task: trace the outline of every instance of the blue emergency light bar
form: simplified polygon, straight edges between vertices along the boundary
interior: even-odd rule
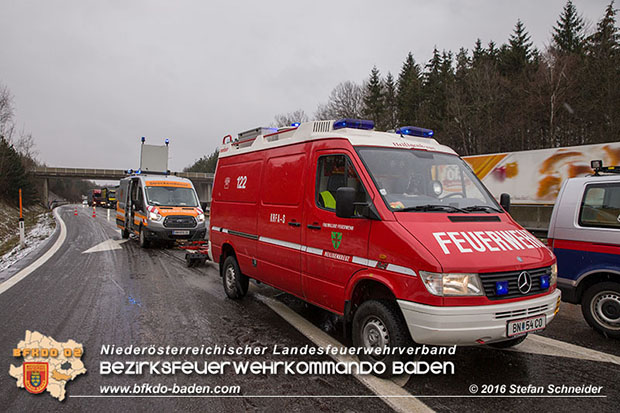
[[[434,135],[434,131],[429,129],[422,128],[414,126],[403,126],[405,127],[400,127],[395,130],[395,133],[403,135],[422,137],[430,138]]]
[[[507,281],[497,281],[496,284],[496,295],[499,296],[503,295],[507,295],[509,291],[509,282]]]
[[[356,119],[344,118],[339,120],[334,121],[333,128],[335,130],[343,128],[350,128],[366,130],[370,130],[374,129],[374,121],[370,120],[364,120]]]
[[[295,122],[290,125],[293,127],[298,127],[300,126],[300,122]]]

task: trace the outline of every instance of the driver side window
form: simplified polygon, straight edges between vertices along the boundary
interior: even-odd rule
[[[316,192],[315,196],[317,206],[323,209],[335,212],[336,204],[336,192],[339,187],[352,187],[356,190],[355,201],[365,203],[370,201],[357,173],[350,160],[344,155],[328,155],[319,157],[317,172],[316,183]]]

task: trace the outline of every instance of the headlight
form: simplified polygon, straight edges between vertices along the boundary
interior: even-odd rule
[[[557,272],[558,274],[557,267],[557,263],[554,263],[551,267],[550,282],[550,286],[552,286],[556,284],[557,282]]]
[[[154,212],[150,212],[149,214],[149,218],[154,221],[160,221],[162,218],[163,217],[159,214]]]
[[[196,217],[198,223],[201,223],[205,221],[205,215],[203,214],[198,214]]]
[[[484,295],[480,280],[477,274],[449,273],[436,273],[421,271],[419,273],[427,289],[431,294],[439,296],[479,296]]]

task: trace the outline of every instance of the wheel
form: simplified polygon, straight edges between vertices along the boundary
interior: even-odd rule
[[[146,238],[145,231],[144,232],[142,227],[140,228],[139,237],[139,243],[140,247],[145,249],[150,247],[150,241]]]
[[[509,348],[517,345],[521,343],[527,338],[528,334],[524,334],[524,335],[506,340],[501,342],[489,343],[488,345],[495,348],[502,349]]]
[[[600,333],[607,337],[616,338],[620,338],[620,283],[614,282],[603,282],[594,285],[587,289],[583,296],[581,306],[584,317],[590,326]]]
[[[129,232],[126,227],[123,227],[122,231],[121,229],[121,235],[123,239],[128,239],[129,237]]]
[[[394,302],[381,300],[370,300],[361,304],[354,315],[352,329],[353,347],[369,349],[375,351],[388,347],[409,347],[414,345],[402,314]],[[385,378],[393,376],[392,367],[394,362],[403,360],[403,356],[396,354],[366,354],[370,352],[362,350],[359,355],[360,360],[371,362],[383,362],[386,366],[386,371],[378,376]]]
[[[239,266],[235,257],[231,255],[226,258],[224,262],[222,274],[223,274],[223,283],[224,289],[228,297],[232,299],[238,299],[244,297],[247,292],[249,284],[249,278],[241,273]]]

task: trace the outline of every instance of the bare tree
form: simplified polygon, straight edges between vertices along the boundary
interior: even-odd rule
[[[7,87],[0,84],[0,134],[8,138],[8,133],[5,133],[11,129],[12,129],[12,122],[14,113],[13,106],[13,97],[11,93]]]
[[[320,104],[314,117],[318,120],[345,118],[361,118],[363,103],[363,87],[350,81],[346,81],[339,84],[333,89],[326,104]]]
[[[275,115],[274,119],[274,123],[272,125],[276,127],[289,126],[295,123],[300,123],[309,121],[309,119],[305,112],[301,109],[297,109],[297,110],[287,113]]]

